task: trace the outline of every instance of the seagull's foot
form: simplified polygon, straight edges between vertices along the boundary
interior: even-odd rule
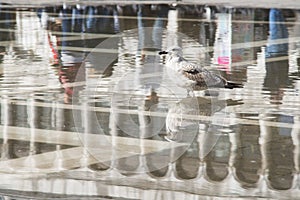
[[[194,94],[193,90],[191,90],[187,89],[187,97],[195,97],[195,92]],[[193,95],[190,95],[190,91],[192,94]]]

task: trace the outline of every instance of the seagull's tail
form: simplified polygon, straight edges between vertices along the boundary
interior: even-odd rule
[[[229,82],[227,81],[224,87],[228,89],[239,88],[243,88],[243,85],[239,83]]]

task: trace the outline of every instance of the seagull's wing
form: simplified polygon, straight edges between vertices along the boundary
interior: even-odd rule
[[[181,73],[187,78],[191,80],[196,81],[198,85],[215,86],[223,86],[226,81],[225,79],[220,76],[209,71],[205,68],[200,66],[193,63],[190,63],[186,61],[182,61],[184,62],[181,62]]]
[[[199,81],[204,80],[205,73],[206,73],[204,68],[202,68],[199,66],[192,63],[186,62],[184,61],[180,63],[181,65],[180,70],[183,75],[187,78],[194,81]]]

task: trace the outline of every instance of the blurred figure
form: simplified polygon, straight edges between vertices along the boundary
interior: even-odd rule
[[[137,34],[138,40],[136,56],[136,66],[137,68],[135,76],[138,80],[138,84],[142,86],[142,89],[146,99],[141,109],[146,110],[157,111],[161,111],[160,108],[157,94],[157,90],[161,87],[163,68],[160,63],[160,57],[155,53],[157,50],[162,48],[162,39],[164,28],[166,24],[165,18],[167,17],[168,11],[168,7],[164,5],[139,5],[138,8],[137,17],[138,29]],[[163,120],[159,117],[152,116],[150,119],[149,116],[140,116],[139,120],[141,124],[145,124],[141,129],[142,137],[147,137],[147,138],[155,136],[163,126]],[[154,23],[153,21],[145,20],[143,16],[150,16],[155,17]],[[140,69],[139,66],[143,66]]]
[[[167,22],[163,19],[167,17],[169,8],[163,5],[157,6],[156,6],[139,5],[137,15],[138,23],[139,41],[138,48],[139,50],[143,50],[143,48],[150,48],[161,49],[162,41],[163,28],[165,27],[166,23]],[[147,20],[143,19],[144,16],[149,16],[151,12],[155,11],[154,12],[156,13],[152,16],[155,17],[154,23],[150,22]],[[152,31],[148,31],[151,29],[146,29],[152,27]]]
[[[231,43],[232,38],[231,19],[231,14],[227,13],[218,13],[217,15],[216,13],[217,23],[217,27],[215,40],[214,47],[213,63],[218,65],[226,71],[230,71],[231,63],[232,63],[231,58]]]
[[[287,39],[288,37],[288,33],[287,28],[285,24],[285,19],[283,15],[281,10],[277,9],[271,9],[269,12],[269,35],[268,44],[266,50],[266,57],[283,56],[287,55],[288,49],[288,43]],[[285,42],[281,41],[282,40],[278,41],[280,39],[285,39]]]
[[[266,74],[264,84],[265,89],[271,91],[270,98],[271,103],[280,104],[284,94],[283,88],[287,87],[288,83],[288,75],[289,69],[288,58],[285,57],[281,58],[279,57],[288,55],[288,32],[285,24],[285,20],[283,16],[282,11],[277,9],[271,9],[269,12],[269,34],[268,43],[266,49]]]
[[[84,40],[70,40],[69,37],[71,32],[81,33],[85,32],[85,27],[83,23],[82,9],[78,7],[73,7],[69,8],[64,6],[59,14],[59,20],[56,20],[54,25],[52,25],[50,30],[58,31],[58,29],[63,33],[59,34],[55,34],[56,38],[57,44],[52,46],[61,46],[62,49],[56,50],[57,55],[56,56],[59,61],[55,62],[58,66],[58,71],[59,79],[64,89],[64,103],[71,103],[72,98],[74,94],[74,89],[71,83],[83,81],[85,80],[85,70],[81,70],[84,66],[84,61],[87,53],[80,51],[74,51],[70,50],[70,47],[79,47],[81,48],[85,46]]]
[[[84,45],[88,48],[95,48],[106,49],[109,51],[107,52],[90,51],[86,59],[86,62],[90,63],[89,68],[95,73],[99,73],[103,74],[103,77],[108,77],[112,75],[113,71],[113,67],[115,63],[117,63],[119,57],[118,52],[108,52],[111,50],[117,50],[120,42],[120,37],[113,37],[115,33],[120,33],[120,24],[119,20],[117,6],[112,5],[108,6],[103,5],[98,7],[88,6],[86,7],[84,12],[86,17],[84,22],[86,27],[85,29],[86,33],[107,34],[113,36],[92,38],[87,37],[84,41]],[[99,17],[99,15],[103,16],[105,17]]]
[[[0,41],[11,41],[15,40],[13,32],[7,31],[3,31],[3,30],[12,28],[15,26],[16,22],[15,23],[16,15],[14,12],[7,12],[10,11],[8,8],[2,8],[0,2],[0,20],[3,22],[1,23],[0,24],[0,29],[1,27],[2,31],[0,31]],[[0,47],[0,63],[2,63],[4,56],[6,53],[6,46],[2,45]]]
[[[288,60],[286,59],[287,60],[271,61],[267,62],[266,65],[266,74],[264,82],[264,86],[265,90],[271,91],[270,96],[270,102],[274,104],[281,104],[281,101],[284,95],[284,88],[286,88],[289,83],[288,76],[288,68],[289,70]]]
[[[290,166],[294,166],[292,155],[293,155],[293,143],[291,137],[291,133],[292,129],[283,127],[272,127],[264,125],[264,121],[273,121],[286,124],[293,124],[294,120],[293,116],[282,114],[266,113],[264,117],[267,119],[261,121],[261,135],[265,135],[267,142],[261,146],[266,150],[265,154],[269,156],[266,156],[268,172],[268,177],[271,187],[280,190],[286,190],[291,188],[293,181],[293,168]],[[289,58],[287,57],[288,53],[288,33],[283,14],[281,10],[275,9],[270,9],[269,14],[269,37],[266,49],[266,74],[264,82],[264,89],[270,91],[270,103],[275,104],[282,104],[282,100],[284,96],[284,91],[290,83],[289,78]]]
[[[156,6],[156,7],[144,5],[139,5],[137,14],[138,28],[138,43],[136,55],[136,64],[138,65],[142,64],[143,68],[140,70],[140,74],[137,76],[143,76],[144,74],[163,73],[163,67],[159,63],[161,58],[157,55],[146,55],[146,52],[156,51],[162,48],[162,37],[165,24],[164,18],[166,17],[168,12],[168,8],[164,6]],[[145,79],[146,78],[140,78],[140,82],[145,85],[148,94],[150,94],[152,89],[156,90],[156,89],[160,87],[161,80],[161,76],[157,76],[149,78]],[[155,17],[154,24],[152,21],[146,20],[142,17],[147,16],[154,11],[156,12]]]

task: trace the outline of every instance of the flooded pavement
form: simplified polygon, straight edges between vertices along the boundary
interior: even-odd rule
[[[83,5],[65,5],[23,9],[0,5],[0,87],[1,99],[0,154],[0,199],[48,199],[52,198],[73,199],[176,199],[251,198],[300,199],[300,143],[300,103],[299,92],[300,14],[298,10],[246,8],[228,8],[220,6],[184,5]],[[243,88],[228,89],[220,88],[210,88],[205,91],[194,91],[189,96],[176,75],[166,68],[166,57],[158,55],[159,51],[174,46],[183,47],[183,56],[190,61],[200,64],[231,81],[243,84]]]

